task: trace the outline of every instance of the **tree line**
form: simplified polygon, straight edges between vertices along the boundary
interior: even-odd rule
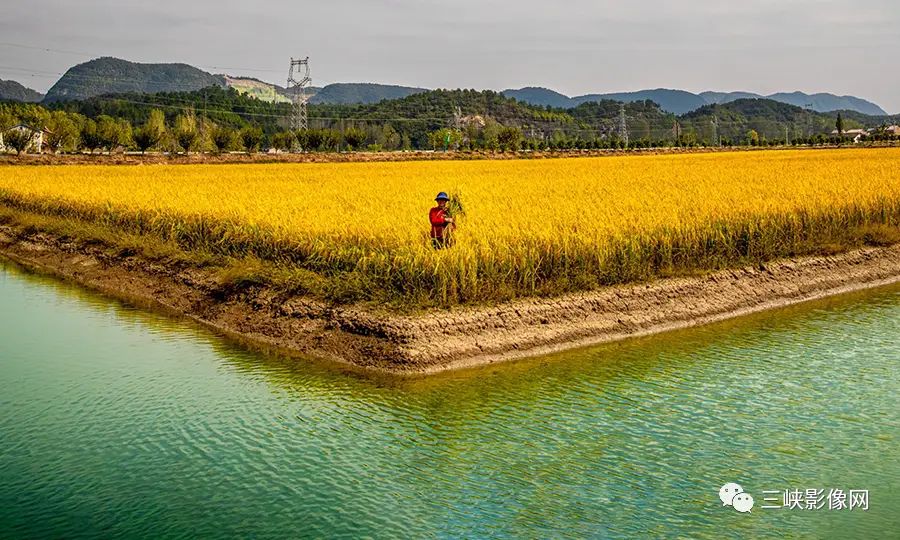
[[[51,152],[132,151],[178,153],[278,150],[288,152],[381,151],[413,150],[511,152],[525,150],[542,151],[662,148],[666,147],[755,146],[846,144],[852,140],[842,135],[836,137],[821,133],[810,136],[777,137],[772,134],[802,133],[804,127],[798,123],[812,117],[796,107],[742,100],[726,106],[708,107],[680,117],[662,111],[651,100],[624,104],[612,101],[590,102],[566,109],[526,104],[492,91],[439,90],[369,105],[311,105],[310,116],[311,130],[293,131],[287,128],[288,105],[263,102],[232,89],[210,88],[195,92],[123,95],[55,103],[48,108],[36,104],[0,103],[0,131],[21,122],[46,131],[43,142]],[[29,139],[8,131],[3,134],[6,147],[21,152],[27,149]],[[869,141],[891,141],[897,137],[883,129],[864,138]],[[629,137],[619,132],[618,118],[623,111],[627,116]],[[817,130],[829,128],[824,118],[815,117]],[[843,133],[844,121],[838,114],[838,130]],[[861,125],[851,119],[850,126]]]

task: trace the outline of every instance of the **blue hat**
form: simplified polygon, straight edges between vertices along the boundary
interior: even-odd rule
[[[441,192],[436,196],[435,201],[443,200],[448,201],[450,200],[450,199],[446,192]]]

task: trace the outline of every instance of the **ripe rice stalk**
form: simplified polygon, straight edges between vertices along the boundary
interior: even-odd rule
[[[748,264],[818,251],[817,245],[857,241],[854,231],[865,229],[871,241],[892,236],[877,227],[900,227],[900,149],[848,149],[579,159],[315,164],[29,167],[6,167],[0,175],[0,203],[28,211],[84,221],[176,243],[179,247],[235,258],[252,258],[294,268],[285,275],[304,275],[307,282],[328,283],[336,298],[441,305],[503,300],[521,296],[557,294],[661,276]],[[459,222],[451,249],[433,250],[428,239],[427,215],[434,193],[451,186],[450,212]]]

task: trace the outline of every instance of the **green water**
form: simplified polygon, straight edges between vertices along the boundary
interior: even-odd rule
[[[0,264],[0,538],[319,537],[326,538],[509,537],[702,537],[899,538],[900,526],[900,287],[827,300],[702,328],[423,380],[372,379],[245,350],[190,324],[105,299],[78,288]],[[869,510],[761,509],[763,490],[808,489],[869,489]],[[737,482],[758,501],[746,515],[721,505],[717,490],[725,482]]]

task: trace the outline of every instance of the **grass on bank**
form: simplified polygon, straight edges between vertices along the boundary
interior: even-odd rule
[[[185,269],[198,269],[209,277],[214,294],[224,298],[256,287],[268,287],[280,292],[341,304],[373,301],[357,286],[362,280],[361,276],[337,275],[327,277],[293,265],[279,264],[253,257],[235,258],[196,249],[184,249],[175,242],[162,240],[156,236],[129,233],[117,228],[64,217],[31,213],[0,204],[0,225],[9,225],[21,236],[27,238],[37,234],[50,233],[62,243],[71,243],[79,248],[92,247],[100,250],[112,263],[135,256],[144,261],[161,264],[172,270]],[[841,230],[840,234],[827,235],[815,241],[810,241],[799,255],[835,255],[864,247],[884,247],[900,243],[900,225],[864,225]],[[427,302],[414,303],[394,301],[382,302],[381,306],[395,311],[408,313],[437,306]],[[665,269],[645,279],[701,275],[713,269]],[[748,259],[737,263],[733,266],[763,265],[768,261]]]

